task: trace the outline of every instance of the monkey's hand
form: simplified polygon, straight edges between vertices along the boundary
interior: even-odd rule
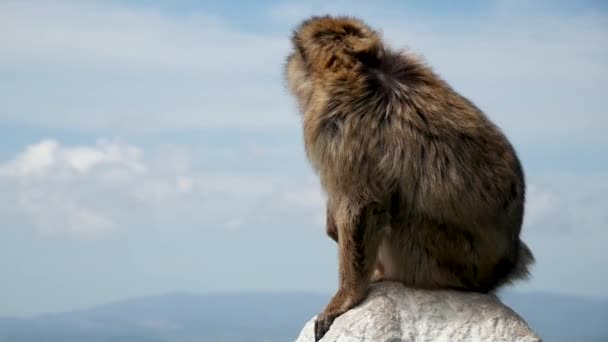
[[[323,312],[318,315],[315,321],[315,342],[317,342],[322,339],[324,335],[328,332],[335,319],[355,306],[365,297],[365,291],[346,291],[342,289],[338,291],[324,310]]]
[[[333,322],[340,314],[327,314],[325,311],[317,316],[314,327],[315,341],[316,342],[320,341],[323,337],[329,330]]]

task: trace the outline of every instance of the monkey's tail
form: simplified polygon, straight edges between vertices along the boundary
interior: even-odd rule
[[[518,239],[516,252],[509,256],[505,256],[498,264],[495,270],[493,279],[488,283],[481,286],[481,292],[495,292],[501,287],[512,283],[516,281],[528,279],[530,275],[530,267],[534,264],[535,260],[533,254],[527,245]]]
[[[517,246],[516,252],[509,258],[503,259],[502,265],[497,268],[497,271],[502,274],[497,276],[496,282],[493,288],[495,289],[504,285],[510,284],[516,281],[528,279],[530,275],[530,267],[534,264],[535,260],[533,254],[527,245],[523,241],[519,240]]]
[[[529,248],[524,242],[520,240],[517,253],[517,259],[512,274],[511,279],[524,279],[529,277],[530,273],[529,269],[535,262],[535,258],[532,252]]]

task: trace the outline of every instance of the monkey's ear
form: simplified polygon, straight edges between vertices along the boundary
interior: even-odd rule
[[[321,17],[313,17],[303,22],[294,32],[292,39],[294,46],[308,64],[315,69],[321,70],[330,69],[348,68],[360,63],[370,66],[378,65],[384,56],[384,49],[379,35],[361,20],[349,17],[338,17],[325,16]]]
[[[378,66],[381,62],[384,56],[384,49],[381,41],[378,36],[374,35],[372,36],[352,39],[350,43],[352,47],[350,53],[353,57],[363,64],[367,66],[374,67]]]

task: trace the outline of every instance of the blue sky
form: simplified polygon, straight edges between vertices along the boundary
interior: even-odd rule
[[[297,2],[125,1],[3,1],[0,5],[0,268],[0,315],[23,315],[76,308],[128,297],[178,291],[334,291],[337,284],[336,245],[323,234],[324,197],[304,157],[298,114],[281,78],[282,64],[289,47],[290,29],[309,14],[335,13],[357,15],[379,29],[392,46],[406,48],[422,56],[458,90],[479,105],[510,137],[522,158],[530,186],[524,236],[539,259],[530,282],[516,285],[521,291],[546,291],[591,296],[608,296],[608,253],[603,244],[608,238],[608,149],[605,81],[608,77],[608,9],[603,1],[466,1],[378,1]]]

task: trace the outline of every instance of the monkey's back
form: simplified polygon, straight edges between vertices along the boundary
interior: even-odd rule
[[[396,192],[410,210],[427,213],[439,219],[459,221],[504,219],[505,209],[514,203],[523,202],[525,189],[524,176],[515,151],[505,136],[476,106],[456,92],[428,68],[407,55],[394,55],[378,67],[346,71],[323,80],[324,94],[317,107],[306,114],[304,124],[307,151],[325,186],[338,192],[345,192],[385,204]],[[516,209],[511,220],[520,220],[523,213]]]

